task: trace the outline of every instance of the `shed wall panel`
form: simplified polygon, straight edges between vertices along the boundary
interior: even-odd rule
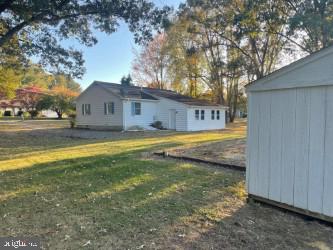
[[[258,147],[259,155],[259,160],[257,168],[256,175],[259,181],[256,182],[258,195],[265,196],[263,197],[268,197],[269,191],[269,180],[270,148],[270,130],[271,122],[270,118],[271,110],[271,93],[260,93],[257,98],[260,103],[265,103],[265,105],[259,105],[259,122],[260,126],[259,135],[259,149]]]
[[[300,208],[304,209],[308,209],[308,199],[307,195],[308,185],[309,159],[309,136],[310,102],[310,93],[309,89],[303,88],[305,89],[298,89],[296,99],[296,129],[295,133],[296,137],[296,144],[297,146],[295,154],[295,168],[294,191],[294,205]]]
[[[281,201],[281,187],[282,155],[282,130],[283,122],[282,124],[283,108],[283,91],[279,91],[272,95],[271,106],[271,122],[270,133],[271,137],[270,148],[270,166],[269,198],[270,199],[278,201]]]
[[[328,215],[333,217],[333,86],[331,86],[326,89],[327,92],[326,95],[327,96],[326,101],[326,116],[325,143],[324,174],[324,182],[323,205],[323,210],[324,214]]]
[[[294,89],[292,90],[284,90],[281,98],[282,106],[282,141],[281,180],[281,202],[291,205],[293,205],[294,195],[293,196],[294,182],[294,177],[295,155],[295,140],[296,106],[296,90]]]
[[[249,92],[249,106],[247,164],[247,186],[249,193],[255,195],[333,217],[333,140],[333,86],[322,86],[320,87],[302,88],[256,92]]]
[[[312,88],[310,101],[311,101],[310,130],[309,137],[310,135],[309,166],[309,173],[308,180],[309,178],[308,193],[308,210],[316,212],[322,212],[323,192],[323,185],[324,163],[325,127],[325,113],[326,97],[325,86],[320,88]]]
[[[247,141],[248,145],[248,151],[249,165],[247,166],[248,176],[248,192],[252,194],[258,195],[257,188],[257,168],[259,161],[259,135],[260,125],[259,121],[260,115],[259,111],[260,103],[259,99],[257,97],[257,93],[251,94],[251,99],[249,103],[249,112],[251,115],[249,119],[249,128],[250,128]]]

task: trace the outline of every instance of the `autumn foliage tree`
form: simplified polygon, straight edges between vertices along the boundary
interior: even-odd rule
[[[39,102],[43,97],[46,94],[44,90],[38,87],[34,86],[29,86],[27,87],[21,88],[16,91],[16,98],[20,103],[22,108],[31,114],[31,118],[35,118],[38,114],[38,110],[37,107]]]
[[[78,93],[63,86],[58,86],[49,91],[47,95],[40,99],[37,105],[37,109],[40,110],[45,110],[49,109],[57,113],[58,119],[62,119],[64,114],[74,110],[74,101],[75,99],[78,95]]]
[[[169,56],[167,51],[165,47],[166,38],[166,34],[160,34],[155,36],[153,40],[139,52],[135,52],[135,58],[132,66],[133,76],[136,82],[143,85],[160,89],[166,89],[169,83],[167,75],[168,66],[169,60]]]

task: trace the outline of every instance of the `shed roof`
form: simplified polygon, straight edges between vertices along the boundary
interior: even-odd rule
[[[298,88],[305,87],[323,86],[328,85],[333,85],[333,46],[330,46],[305,57],[277,70],[270,74],[247,85],[245,89],[249,92],[254,91],[264,91],[278,89]]]
[[[158,97],[166,98],[181,103],[192,106],[221,106],[221,105],[205,100],[189,97],[170,90],[164,90],[153,88],[142,87],[134,86],[124,86],[119,84],[99,81],[94,81],[93,84],[101,86],[109,90],[113,93],[123,98],[143,99],[148,100],[158,100]]]

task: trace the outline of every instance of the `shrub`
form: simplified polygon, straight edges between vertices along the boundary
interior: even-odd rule
[[[156,121],[152,123],[151,126],[157,129],[160,129],[161,130],[165,128],[162,126],[162,122],[160,121]]]
[[[73,112],[73,113],[68,114],[68,116],[70,124],[70,128],[74,128],[76,124],[76,113]]]
[[[4,113],[4,116],[12,116],[12,112],[8,110],[7,109]]]
[[[30,113],[28,112],[23,112],[24,119],[25,118],[29,118],[30,117]]]
[[[39,113],[37,110],[31,110],[33,111],[29,111],[31,118],[33,119],[37,117]]]
[[[21,110],[20,110],[17,112],[17,116],[20,116],[25,113]]]

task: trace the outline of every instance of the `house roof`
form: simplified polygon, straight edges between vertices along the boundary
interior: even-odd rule
[[[21,106],[21,105],[20,101],[16,100],[10,100],[2,99],[4,100],[0,100],[0,107],[3,108],[20,108]]]
[[[124,86],[119,84],[106,82],[94,81],[93,84],[98,85],[109,90],[113,93],[123,98],[143,99],[154,100],[158,100],[158,97],[160,97],[168,99],[188,105],[193,106],[221,106],[221,105],[205,100],[194,98],[188,96],[182,95],[176,92],[168,90],[164,90],[152,88],[133,86]]]
[[[281,68],[271,73],[266,76],[246,85],[247,91],[263,91],[277,89],[298,88],[303,87],[318,86],[333,85],[333,73],[332,69],[333,61],[333,46],[322,49]]]

